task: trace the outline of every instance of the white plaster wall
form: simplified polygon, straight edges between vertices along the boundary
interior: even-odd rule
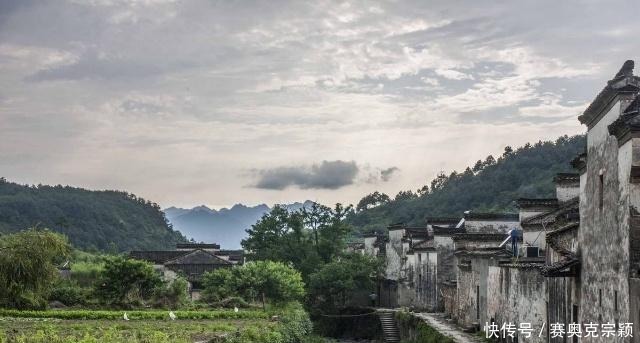
[[[434,245],[436,248],[441,247],[449,248],[453,249],[454,245],[453,239],[450,235],[446,236],[441,236],[437,235],[433,237],[434,241]]]
[[[573,199],[579,196],[580,192],[580,188],[578,185],[574,186],[565,185],[557,184],[556,187],[556,196],[558,200],[558,201],[563,202]]]

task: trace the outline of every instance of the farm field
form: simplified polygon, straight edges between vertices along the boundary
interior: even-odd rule
[[[122,342],[141,343],[166,343],[221,342],[280,342],[283,334],[280,330],[280,322],[270,320],[267,313],[253,310],[236,313],[226,310],[202,311],[176,311],[177,320],[168,319],[168,311],[134,311],[126,312],[130,320],[126,321],[122,318],[124,311],[92,311],[88,310],[36,311],[14,311],[0,310],[0,343],[16,342],[21,343],[118,343]]]

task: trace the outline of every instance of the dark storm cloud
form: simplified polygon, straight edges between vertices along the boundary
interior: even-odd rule
[[[303,189],[336,189],[353,184],[360,169],[354,161],[337,161],[323,161],[319,164],[315,164],[309,167],[281,167],[272,169],[262,170],[258,172],[258,180],[254,187],[264,189],[281,190],[291,186],[297,186]]]

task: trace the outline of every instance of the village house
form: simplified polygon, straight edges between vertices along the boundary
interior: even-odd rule
[[[579,158],[575,164],[582,167],[580,181],[580,226],[578,232],[578,254],[580,263],[579,288],[577,314],[572,314],[582,323],[636,323],[640,323],[640,224],[640,150],[640,99],[638,95],[640,88],[640,78],[633,75],[634,61],[626,61],[621,69],[596,97],[578,120],[587,127],[587,155]],[[636,334],[632,342],[640,342],[640,335]],[[600,337],[592,341],[607,341],[608,337]]]
[[[157,251],[131,251],[129,255],[132,258],[146,261],[153,264],[154,269],[166,280],[172,280],[179,276],[185,277],[189,284],[189,292],[193,300],[200,298],[201,282],[202,275],[207,272],[215,270],[219,268],[229,268],[235,265],[244,264],[244,254],[243,250],[220,250],[219,244],[191,243],[178,243],[175,250]]]

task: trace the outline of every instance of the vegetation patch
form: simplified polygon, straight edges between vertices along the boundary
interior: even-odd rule
[[[395,316],[402,336],[402,343],[456,343],[453,339],[444,335],[420,319],[406,312],[398,311]]]

